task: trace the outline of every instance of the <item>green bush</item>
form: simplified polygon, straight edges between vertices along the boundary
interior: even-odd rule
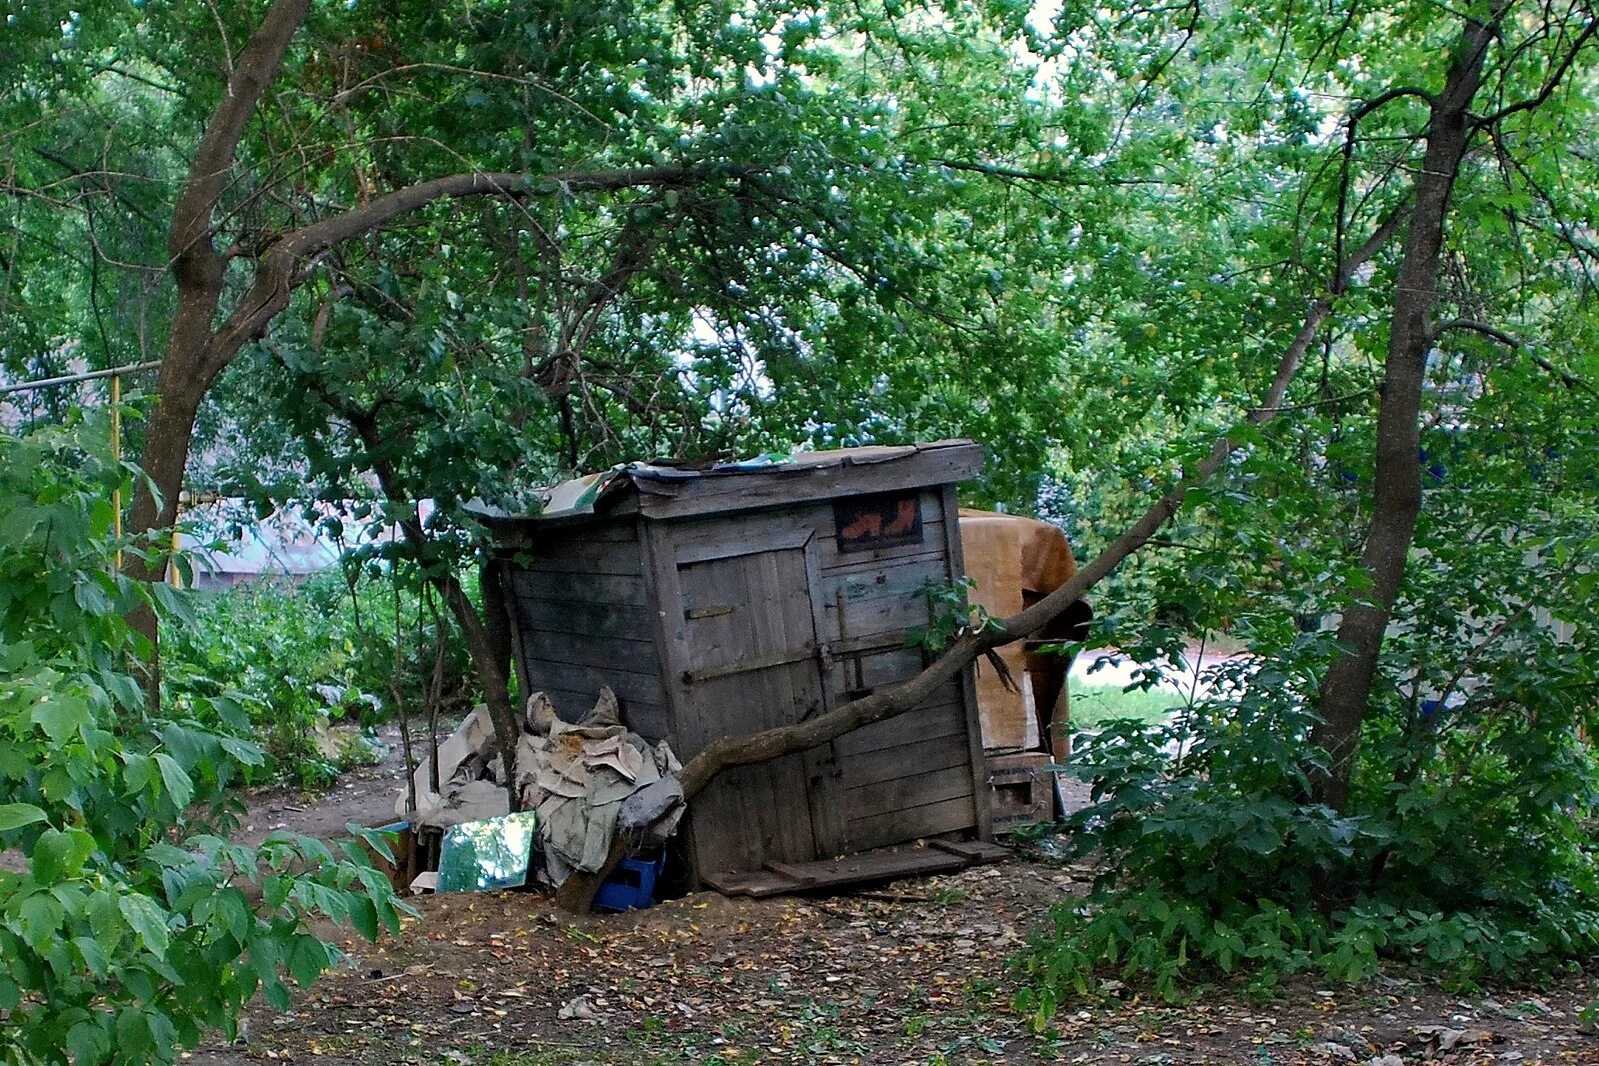
[[[1085,898],[1063,900],[1020,963],[1026,986],[1017,1003],[1043,1024],[1062,1004],[1113,977],[1170,998],[1229,975],[1267,993],[1287,974],[1306,971],[1321,980],[1357,980],[1392,962],[1428,968],[1461,985],[1493,977],[1531,979],[1593,957],[1599,949],[1599,871],[1595,868],[1599,770],[1589,738],[1599,736],[1599,481],[1594,420],[1543,409],[1544,385],[1517,369],[1493,372],[1477,399],[1449,408],[1424,443],[1431,457],[1414,547],[1368,698],[1346,810],[1338,813],[1305,801],[1321,755],[1308,742],[1339,616],[1366,588],[1358,531],[1365,527],[1372,428],[1366,416],[1301,415],[1272,424],[1162,532],[1183,550],[1148,552],[1130,581],[1114,576],[1095,591],[1095,642],[1154,668],[1221,639],[1248,652],[1207,675],[1209,698],[1162,719],[1111,721],[1077,747],[1070,770],[1092,784],[1092,806],[1073,817],[1068,847],[1105,871]]]
[[[219,679],[212,692],[184,694],[160,714],[150,713],[129,665],[150,650],[126,620],[137,607],[156,608],[168,633],[192,622],[187,595],[126,580],[113,569],[113,542],[111,494],[134,474],[94,444],[107,438],[74,422],[66,428],[0,435],[0,847],[26,857],[24,870],[0,869],[0,1060],[44,1063],[167,1062],[212,1026],[231,1033],[241,1009],[259,991],[280,1008],[289,1000],[285,976],[304,986],[332,961],[333,949],[306,931],[317,916],[351,923],[369,937],[398,924],[389,885],[349,843],[338,858],[319,842],[277,833],[257,849],[223,841],[225,790],[264,756],[245,736],[244,699]]]
[[[415,629],[419,605],[415,592],[395,593],[392,574],[381,570],[348,583],[342,569],[314,575],[300,584],[265,579],[196,595],[193,622],[163,641],[163,659],[177,698],[215,698],[227,686],[265,748],[266,763],[251,773],[251,781],[274,780],[309,788],[326,788],[340,771],[365,757],[370,749],[360,742],[331,753],[318,743],[330,723],[351,722],[371,728],[394,714],[392,681],[411,701],[410,710],[420,707],[431,678],[437,646],[434,629]],[[445,698],[452,707],[470,699],[463,688],[468,673],[462,648],[445,628]],[[398,674],[393,645],[397,624],[403,635]]]
[[[1594,813],[1596,776],[1592,752],[1576,728],[1589,689],[1551,685],[1549,666],[1571,657],[1545,635],[1537,687],[1479,693],[1480,705],[1499,709],[1435,735],[1422,770],[1409,774],[1412,746],[1380,738],[1365,746],[1358,803],[1347,816],[1307,802],[1312,672],[1241,658],[1217,672],[1222,697],[1160,724],[1113,720],[1074,753],[1074,770],[1091,783],[1093,804],[1070,818],[1071,851],[1103,862],[1104,872],[1087,898],[1063,901],[1019,964],[1028,982],[1016,1004],[1042,1026],[1069,997],[1092,994],[1106,976],[1147,983],[1160,996],[1175,1000],[1193,983],[1240,972],[1262,993],[1288,974],[1308,971],[1332,980],[1359,981],[1389,958],[1419,964],[1466,986],[1485,976],[1526,977],[1599,950],[1599,882],[1587,820]],[[1305,637],[1297,651],[1313,661],[1318,638]],[[1496,675],[1508,684],[1520,675],[1507,668]]]

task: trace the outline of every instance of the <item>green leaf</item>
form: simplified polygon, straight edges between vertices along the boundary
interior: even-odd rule
[[[129,1061],[143,1061],[153,1049],[153,1042],[147,1018],[144,1011],[135,1006],[127,1006],[119,1013],[116,1025],[116,1044],[119,1055],[123,1056]]]
[[[22,901],[18,913],[25,938],[30,945],[37,948],[53,943],[56,939],[64,914],[64,909],[58,900],[46,892],[36,892]]]
[[[194,793],[194,785],[191,777],[177,761],[165,753],[157,753],[154,757],[159,767],[161,778],[175,805],[180,809],[186,808],[192,801]]]
[[[134,894],[121,897],[119,901],[120,911],[130,926],[144,943],[147,949],[158,958],[164,957],[170,943],[170,936],[167,924],[167,912],[150,897]]]
[[[87,832],[77,829],[62,831],[51,828],[43,832],[36,842],[30,856],[30,861],[36,880],[44,884],[77,877],[81,872],[85,862],[95,849],[95,839]]]
[[[124,752],[122,758],[124,763],[123,778],[128,794],[136,796],[147,789],[154,777],[155,771],[155,762],[150,756],[132,752]]]
[[[327,967],[331,961],[329,947],[314,937],[304,934],[297,934],[290,940],[285,960],[288,970],[301,987],[308,987]]]
[[[377,907],[373,900],[365,896],[358,896],[352,900],[349,915],[352,924],[367,941],[376,941],[380,933],[380,925]]]
[[[0,804],[0,832],[10,831],[27,825],[48,820],[46,812],[34,805],[23,803]]]
[[[93,976],[103,980],[109,972],[110,960],[101,944],[92,937],[76,937],[73,941],[84,961],[86,967]]]
[[[60,744],[67,741],[92,719],[87,703],[78,696],[63,695],[50,698],[38,705],[32,713],[31,720],[42,728],[51,741]]]
[[[110,1034],[98,1024],[92,1021],[82,1021],[72,1026],[67,1035],[67,1046],[75,1066],[94,1066],[105,1061],[110,1057],[111,1047]]]
[[[113,607],[112,600],[102,587],[94,580],[83,580],[74,585],[74,597],[79,606],[89,614],[97,616],[109,614]]]

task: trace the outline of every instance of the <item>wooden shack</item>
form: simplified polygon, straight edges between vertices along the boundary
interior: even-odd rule
[[[955,486],[981,469],[981,450],[967,440],[949,440],[916,446],[855,448],[692,470],[645,463],[625,466],[550,490],[538,516],[486,515],[506,564],[500,568],[514,629],[514,657],[523,691],[546,691],[561,714],[574,720],[591,707],[602,683],[615,689],[627,725],[650,740],[665,739],[684,761],[715,739],[797,722],[919,673],[927,657],[912,641],[939,610],[929,588],[952,585],[963,572]],[[858,729],[812,751],[722,773],[692,802],[685,832],[687,856],[701,877],[762,869],[763,864],[804,862],[942,834],[989,836],[983,750],[972,680],[968,673],[910,713]]]

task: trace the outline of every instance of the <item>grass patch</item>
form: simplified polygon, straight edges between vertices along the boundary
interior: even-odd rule
[[[1071,727],[1078,730],[1097,728],[1104,722],[1114,719],[1132,718],[1148,723],[1157,723],[1175,709],[1186,705],[1183,697],[1176,693],[1161,689],[1124,691],[1120,685],[1100,685],[1074,682],[1069,690]]]

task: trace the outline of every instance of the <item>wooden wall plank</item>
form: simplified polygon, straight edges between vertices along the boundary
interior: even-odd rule
[[[965,731],[934,737],[921,737],[898,745],[846,757],[847,785],[854,787],[883,783],[932,771],[966,767],[970,758]]]
[[[619,575],[573,572],[569,570],[544,570],[535,565],[514,570],[511,577],[512,588],[519,597],[601,605],[646,607],[646,588],[641,575]]]
[[[863,849],[883,846],[946,833],[972,829],[977,825],[973,797],[968,795],[922,805],[911,809],[872,815],[853,820],[848,824],[852,846]]]
[[[670,523],[672,553],[677,566],[765,551],[802,548],[826,527],[830,530],[832,511],[830,505],[812,505],[725,518],[719,516],[690,521]]]
[[[839,759],[836,744],[831,742],[808,749],[802,755],[809,791],[811,817],[818,855],[823,857],[846,853],[849,849],[845,808],[845,774]],[[821,584],[816,544],[813,537],[805,545],[803,551],[806,597],[812,625],[811,637],[819,643],[824,629],[824,612],[817,592]],[[820,704],[815,713],[825,713],[837,704],[829,695],[837,668],[835,664],[827,664],[816,677]],[[818,667],[827,662],[819,656]]]
[[[563,720],[574,721],[591,709],[602,685],[608,685],[622,698],[630,703],[659,709],[665,706],[659,679],[654,673],[643,673],[615,667],[599,668],[546,661],[530,656],[528,662],[531,691],[558,690],[582,695],[586,702],[573,706],[570,715],[566,706],[557,706]]]
[[[973,783],[977,836],[983,840],[992,839],[992,811],[986,777],[986,758],[983,746],[975,680],[975,670],[969,665],[960,675],[960,689],[963,699],[971,758],[969,767]],[[944,514],[950,579],[953,580],[965,574],[963,551],[958,524],[958,498],[954,485],[945,485],[941,492],[941,503]],[[1021,685],[1023,678],[1016,678],[1016,683]]]
[[[837,739],[840,755],[847,761],[852,756],[905,745],[923,737],[962,735],[966,729],[964,710],[951,691],[945,701],[916,708],[903,714],[852,731]]]
[[[589,603],[580,601],[552,599],[515,594],[511,604],[513,616],[522,627],[549,633],[578,635],[599,638],[651,640],[652,617],[644,607]]]
[[[827,498],[884,493],[964,481],[981,469],[981,449],[969,444],[929,449],[884,462],[837,467],[724,475],[709,475],[693,480],[639,483],[639,507],[642,514],[651,518],[672,518],[792,505]]]
[[[861,554],[869,555],[874,553],[848,553],[841,555],[835,554],[833,564],[822,569],[829,578],[847,580],[864,575],[874,580],[878,573],[888,574],[891,581],[901,568],[933,564],[943,566],[947,551],[942,540],[942,523],[934,520],[940,526],[938,543],[931,547],[923,546],[921,551],[885,557],[881,559],[871,558],[862,559]]]
[[[932,612],[927,597],[907,589],[890,589],[883,595],[870,599],[846,600],[841,615],[836,596],[830,601],[824,599],[825,623],[824,640],[857,639],[872,635],[894,633],[925,628],[931,624]]]
[[[591,668],[598,683],[604,683],[609,672],[620,669],[636,673],[653,672],[656,664],[654,647],[650,641],[615,637],[597,637],[574,633],[557,633],[527,628],[523,635],[523,644],[530,662],[536,661],[586,667]]]
[[[683,662],[689,670],[713,670],[771,658],[816,642],[802,548],[788,547],[683,563],[676,567],[677,613],[684,636]],[[754,766],[734,768],[719,775],[695,800],[694,848],[701,873],[758,869],[765,860],[804,861],[817,857],[805,762],[798,754]],[[821,710],[821,681],[814,658],[769,667],[678,684],[686,712],[677,718],[682,757],[688,758],[722,735],[738,736],[797,721]],[[728,546],[735,551],[746,545],[735,537]],[[707,613],[684,612],[684,608],[703,608]]]
[[[637,543],[596,541],[574,537],[545,542],[520,552],[512,561],[512,565],[520,569],[568,573],[638,575],[642,573],[641,554]]]
[[[926,804],[973,794],[972,778],[969,767],[965,764],[848,788],[847,801],[851,820],[899,811]]]
[[[623,724],[652,742],[666,739],[670,743],[667,727],[667,718],[664,709],[659,706],[634,701],[619,693],[618,698],[622,708]],[[535,686],[531,691],[542,691],[552,700],[561,719],[570,721],[579,719],[593,708],[597,699],[597,691],[591,694],[546,686]]]

